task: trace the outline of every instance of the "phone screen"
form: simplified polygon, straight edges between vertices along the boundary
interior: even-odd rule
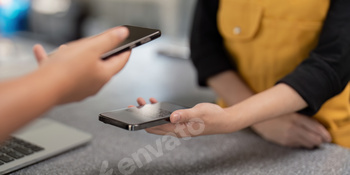
[[[113,50],[106,53],[102,56],[102,59],[105,60],[112,56],[116,55],[120,53],[138,46],[146,43],[161,36],[161,34],[160,30],[133,26],[125,25],[124,26],[128,28],[129,32],[129,36],[119,45],[114,49]]]

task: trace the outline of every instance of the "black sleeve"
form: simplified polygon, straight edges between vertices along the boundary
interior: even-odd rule
[[[208,78],[224,71],[234,69],[229,55],[224,47],[222,38],[218,31],[217,26],[217,15],[219,0],[198,0],[195,11],[192,29],[190,42],[191,56],[192,61],[197,71],[199,85],[203,86],[207,86],[206,82]]]
[[[350,79],[350,4],[350,0],[332,0],[331,5],[320,36],[318,46],[310,53],[310,57],[303,62],[290,74],[283,78],[280,82],[287,84],[296,90],[308,104],[308,107],[299,112],[308,115],[314,115],[320,108],[325,101],[338,94],[345,88]]]

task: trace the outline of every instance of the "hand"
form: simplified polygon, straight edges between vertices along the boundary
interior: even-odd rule
[[[252,129],[258,133],[262,137],[267,140],[280,145],[290,147],[302,147],[311,149],[316,147],[323,143],[331,141],[331,137],[328,131],[319,123],[315,120],[307,116],[302,115],[297,113],[286,115],[281,117],[259,123],[252,126]]]
[[[113,57],[112,57],[105,61],[101,60],[101,56],[108,51],[112,50],[128,36],[128,30],[124,27],[117,27],[99,35],[92,37],[80,40],[61,46],[58,50],[48,56],[41,45],[34,46],[34,53],[40,66],[38,71],[42,74],[51,74],[47,77],[47,81],[54,80],[57,85],[57,90],[61,93],[58,93],[58,104],[81,100],[88,96],[95,94],[112,76],[120,71],[126,64],[130,55],[130,51],[125,52]]]
[[[165,135],[170,133],[179,137],[190,137],[204,135],[226,133],[230,132],[229,116],[227,112],[222,108],[217,105],[209,103],[202,103],[193,107],[193,108],[174,111],[171,115],[170,118],[171,123],[146,129],[147,132],[160,135]],[[146,104],[145,100],[141,98],[137,99],[138,104],[142,106]],[[151,103],[157,103],[157,100],[153,98],[150,98]],[[133,107],[132,105],[128,107]]]

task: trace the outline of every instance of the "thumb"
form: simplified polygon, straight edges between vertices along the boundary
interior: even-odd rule
[[[99,54],[103,54],[115,48],[116,47],[123,41],[128,37],[129,33],[128,29],[125,27],[118,27],[111,29],[99,35],[88,40],[87,39],[88,44],[88,48],[89,48],[95,51]]]
[[[185,123],[187,122],[194,116],[193,113],[192,109],[181,109],[183,110],[178,110],[173,112],[170,117],[171,124],[172,123]]]

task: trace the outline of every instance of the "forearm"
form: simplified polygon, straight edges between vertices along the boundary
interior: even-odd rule
[[[220,98],[222,98],[227,105],[230,106],[234,105],[248,98],[254,94],[253,92],[241,78],[236,72],[232,71],[226,71],[224,72],[219,74],[208,79],[207,83],[216,93]]]
[[[298,111],[308,106],[307,104],[303,99],[295,90],[286,84],[281,83],[267,90],[257,94],[237,104],[225,109],[229,113],[232,125],[233,126],[237,125],[239,128],[232,127],[232,132],[239,130],[252,125],[256,123],[294,112]]]
[[[0,117],[0,142],[12,133],[24,125],[42,114],[50,108],[57,104],[62,93],[63,88],[64,84],[59,80],[63,80],[52,70],[46,69],[39,69],[32,73],[20,78],[5,82],[0,85],[0,110],[1,108]]]

